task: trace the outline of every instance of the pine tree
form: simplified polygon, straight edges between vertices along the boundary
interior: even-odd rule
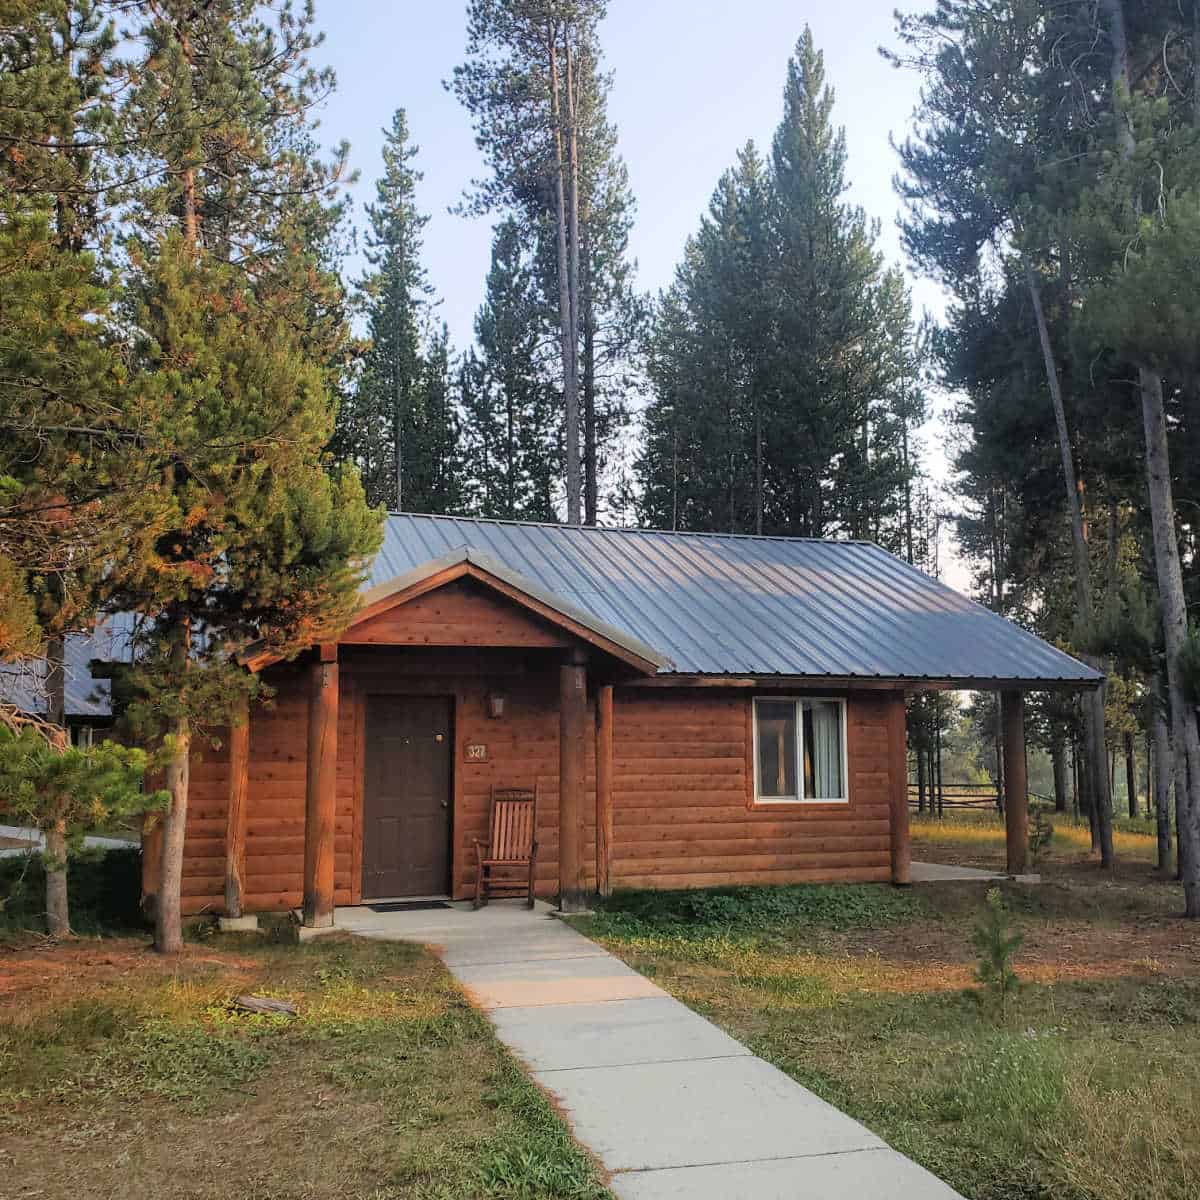
[[[911,212],[903,230],[910,256],[966,296],[979,292],[981,272],[1007,290],[1022,289],[1056,435],[1064,522],[1070,536],[1075,604],[1075,641],[1085,646],[1095,626],[1095,600],[1090,551],[1082,499],[1086,494],[1071,426],[1072,373],[1065,371],[1057,304],[1070,311],[1071,275],[1056,226],[1070,174],[1040,171],[1039,162],[1079,162],[1080,138],[1071,121],[1063,122],[1057,79],[1037,67],[1056,51],[1062,30],[1047,22],[1038,0],[1007,0],[985,7],[953,0],[927,16],[900,18],[900,36],[928,81],[918,113],[918,136],[900,148],[906,176],[899,186]],[[1086,787],[1094,802],[1102,862],[1112,863],[1111,821],[1102,695],[1085,699]]]
[[[52,746],[46,764],[30,762],[31,778],[57,778],[53,756],[66,753],[65,638],[87,628],[116,576],[113,560],[137,551],[157,515],[143,487],[155,440],[125,389],[126,360],[113,310],[114,279],[104,260],[114,215],[113,185],[120,182],[115,97],[123,83],[110,4],[73,0],[69,3],[0,5],[0,249],[0,570],[0,658],[11,661],[41,656],[46,720],[39,727]],[[47,821],[46,919],[50,933],[68,933],[65,819]],[[12,705],[0,705],[0,718],[18,727],[27,721]],[[19,752],[29,743],[19,738],[11,749]]]
[[[444,322],[441,327],[427,336],[420,383],[422,406],[420,436],[416,443],[417,468],[413,473],[413,489],[418,496],[426,496],[420,511],[452,514],[461,511],[463,492],[462,435],[459,414],[455,405],[452,384],[452,362],[448,328]]]
[[[562,397],[561,421],[567,521],[597,520],[605,458],[627,421],[625,400],[642,308],[630,285],[627,240],[632,201],[605,107],[610,80],[601,70],[597,28],[607,6],[600,0],[566,0],[548,5],[536,0],[473,0],[468,9],[467,61],[456,69],[450,86],[472,115],[478,143],[488,161],[492,177],[477,184],[464,208],[473,213],[500,211],[518,221],[525,250],[533,259],[558,346]]]
[[[337,282],[320,271],[321,251],[308,243],[339,169],[309,158],[308,111],[333,79],[307,65],[315,40],[309,15],[281,8],[274,21],[249,2],[203,9],[165,1],[146,8],[135,35],[142,54],[127,120],[142,146],[146,182],[134,197],[129,322],[136,331],[134,388],[162,446],[152,490],[164,509],[149,552],[126,564],[116,602],[145,615],[133,676],[139,696],[129,714],[144,734],[162,737],[169,804],[164,823],[155,943],[162,953],[180,949],[180,892],[190,744],[208,728],[228,723],[240,698],[255,687],[232,657],[251,640],[286,657],[346,623],[356,603],[362,560],[379,546],[380,526],[353,471],[330,472],[322,455],[333,428],[333,363],[347,333],[338,321]]]
[[[909,297],[897,274],[884,272],[865,215],[844,203],[845,137],[831,125],[833,94],[825,85],[822,60],[806,30],[789,65],[784,112],[767,165],[750,143],[720,182],[698,233],[690,240],[671,291],[661,299],[647,357],[654,396],[646,416],[646,446],[638,468],[643,486],[642,519],[675,527],[820,536],[842,533],[903,543],[906,506],[916,472],[915,447],[908,440],[922,407],[916,383]]]
[[[426,336],[433,305],[431,287],[421,261],[422,231],[429,218],[418,210],[414,193],[422,176],[413,164],[419,149],[410,143],[406,112],[399,108],[384,135],[384,173],[376,184],[376,201],[368,207],[367,258],[373,269],[359,285],[367,314],[368,340],[357,385],[341,409],[336,446],[340,455],[360,467],[370,502],[401,510],[441,513],[453,509],[453,496],[447,489],[457,430],[446,402],[445,373],[441,365],[450,351],[438,335]]]
[[[478,487],[475,509],[480,515],[510,519],[554,520],[553,498],[559,460],[551,392],[541,365],[541,302],[534,272],[523,249],[521,231],[515,221],[505,220],[495,233],[485,302],[476,319],[476,338],[479,348],[474,389],[466,401]]]
[[[777,522],[785,522],[790,530],[820,537],[839,528],[860,536],[868,534],[867,516],[873,504],[867,448],[875,384],[871,377],[885,326],[873,308],[873,293],[880,281],[880,263],[864,213],[845,204],[845,134],[832,126],[833,93],[826,83],[822,58],[807,28],[789,65],[784,97],[784,116],[773,145],[779,319],[778,350],[772,372],[791,401],[779,414],[769,440],[780,478]],[[830,479],[831,462],[844,468]]]
[[[602,71],[598,46],[584,42],[579,49],[576,85],[579,137],[579,219],[578,343],[582,444],[583,523],[593,525],[599,520],[607,491],[611,491],[610,465],[630,420],[628,397],[640,383],[635,361],[647,318],[646,303],[633,286],[629,241],[635,209],[626,166],[619,154],[617,131],[608,116],[608,98],[612,84],[611,77]],[[542,271],[544,296],[552,296],[552,278]],[[543,263],[552,257],[543,250],[538,255]]]

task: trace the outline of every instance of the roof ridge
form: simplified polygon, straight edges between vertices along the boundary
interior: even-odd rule
[[[682,530],[667,530],[633,526],[573,525],[563,522],[523,520],[451,514],[440,514],[390,510],[387,514],[388,519],[399,517],[465,523],[477,523],[528,528],[544,528],[576,531],[584,533],[619,533],[677,537],[727,539],[832,545],[862,545],[889,552],[878,543],[870,539],[854,538],[820,538],[807,536]]]

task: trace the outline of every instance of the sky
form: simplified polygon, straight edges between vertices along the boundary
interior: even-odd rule
[[[895,43],[893,11],[898,0],[839,0],[804,3],[788,0],[612,0],[600,35],[607,65],[615,77],[609,105],[638,207],[630,245],[640,288],[655,293],[669,284],[685,242],[696,227],[720,176],[751,137],[765,153],[781,114],[787,62],[806,23],[810,25],[836,96],[834,121],[846,128],[849,198],[881,223],[880,248],[889,261],[904,265],[896,224],[899,205],[891,183],[898,163],[890,138],[903,139],[918,96],[918,78],[883,61],[877,48]],[[327,36],[318,58],[338,72],[338,88],[320,114],[325,141],[349,140],[352,166],[362,174],[353,190],[359,207],[371,198],[381,164],[382,129],[398,106],[407,110],[410,134],[421,150],[415,164],[424,174],[416,199],[428,217],[423,257],[456,348],[471,342],[474,316],[482,300],[490,253],[492,219],[463,217],[450,212],[472,180],[486,174],[465,111],[443,85],[465,53],[465,2],[450,0],[317,0],[317,22]],[[943,299],[931,281],[911,279],[915,309],[941,312]],[[935,427],[927,431],[935,478],[945,475]]]

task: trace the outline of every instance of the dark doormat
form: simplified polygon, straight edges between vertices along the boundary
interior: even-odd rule
[[[402,912],[441,909],[448,909],[452,906],[448,902],[440,900],[415,900],[370,904],[366,905],[371,911],[379,913]]]

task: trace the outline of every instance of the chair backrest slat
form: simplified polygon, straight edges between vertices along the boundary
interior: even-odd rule
[[[491,799],[492,808],[490,825],[491,841],[490,853],[493,859],[518,862],[531,858],[536,816],[536,789],[493,788]]]

